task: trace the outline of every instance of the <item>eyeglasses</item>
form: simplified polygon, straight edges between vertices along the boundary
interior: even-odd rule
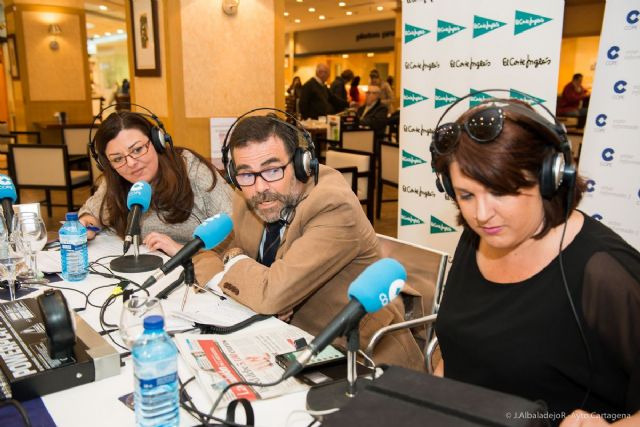
[[[502,132],[506,115],[504,110],[497,106],[490,106],[490,107],[482,109],[472,114],[462,123],[447,123],[439,126],[435,131],[433,142],[433,147],[436,154],[443,155],[450,153],[457,145],[460,139],[462,130],[464,130],[471,139],[482,144],[491,142],[497,138]]]
[[[243,187],[255,185],[256,177],[259,176],[266,182],[275,182],[283,179],[284,175],[284,171],[287,166],[293,162],[293,158],[285,164],[281,166],[274,168],[267,169],[259,172],[245,172],[236,174],[235,178],[237,183]]]
[[[114,169],[122,168],[127,162],[127,156],[133,159],[137,159],[143,156],[148,152],[151,141],[149,139],[145,144],[135,147],[131,150],[129,154],[123,156],[119,155],[109,158],[109,162]]]

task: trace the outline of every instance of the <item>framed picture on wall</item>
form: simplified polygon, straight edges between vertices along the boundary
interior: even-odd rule
[[[20,79],[19,67],[17,51],[15,34],[8,34],[7,37],[8,48],[9,56],[10,74],[13,80],[17,80]]]
[[[135,68],[134,75],[140,77],[157,77],[161,75],[159,41],[158,32],[159,28],[158,23],[158,11],[157,0],[131,0],[130,2],[132,27],[131,32],[133,36],[134,60]]]

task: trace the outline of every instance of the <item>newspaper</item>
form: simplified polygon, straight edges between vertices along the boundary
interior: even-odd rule
[[[257,383],[267,383],[274,382],[282,376],[284,370],[275,362],[275,355],[295,351],[295,340],[305,338],[308,342],[313,338],[309,334],[296,327],[282,323],[273,326],[240,331],[229,335],[208,335],[178,334],[174,337],[180,353],[211,400],[215,401],[225,386],[233,382],[242,381]],[[234,399],[244,398],[250,401],[274,397],[307,389],[309,387],[291,378],[279,384],[269,387],[236,386],[224,396],[218,407],[225,407]]]

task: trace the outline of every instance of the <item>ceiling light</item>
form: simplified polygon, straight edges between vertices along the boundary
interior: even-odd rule
[[[320,15],[319,18],[321,20],[325,20],[326,19],[325,15]]]
[[[284,16],[287,17],[289,16],[289,12],[284,12]]]
[[[348,16],[350,16],[354,13],[351,11],[347,11],[346,14]]]
[[[93,34],[93,39],[97,39],[100,38],[100,35],[96,35],[98,34],[94,35]]]
[[[112,35],[111,32],[105,32],[104,35],[107,36],[111,36]]]
[[[378,6],[377,9],[379,11],[383,11],[384,9],[384,7],[382,6]]]
[[[295,0],[299,3],[302,3],[304,1],[302,0]]]
[[[313,7],[309,7],[311,8],[308,8],[308,11],[312,13],[316,11],[317,10]]]
[[[338,5],[339,7],[343,7],[347,5],[346,4],[345,2],[339,2]]]
[[[294,21],[295,23],[299,23],[302,21],[299,19],[295,19]]]
[[[105,5],[99,5],[99,9],[102,11],[107,11],[108,9],[109,8]]]
[[[118,29],[115,31],[119,34],[124,34],[124,30],[122,29]]]
[[[347,59],[349,58],[349,55],[347,54],[342,54],[342,58]]]
[[[374,55],[374,53],[370,52],[368,54],[367,52],[367,57],[373,57]]]

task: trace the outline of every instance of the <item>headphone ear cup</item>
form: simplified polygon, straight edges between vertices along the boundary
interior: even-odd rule
[[[100,159],[95,147],[95,141],[90,141],[89,146],[89,152],[95,163],[97,168],[102,172],[104,172],[105,168]]]
[[[311,153],[307,150],[300,147],[297,147],[294,154],[294,172],[297,179],[301,182],[306,183],[308,179],[311,174],[312,164],[312,157]]]
[[[555,152],[546,156],[542,163],[539,179],[540,192],[543,198],[549,199],[553,196],[562,181],[562,177],[564,169],[564,157],[561,153]]]
[[[452,186],[449,176],[445,174],[443,174],[436,177],[436,186],[438,191],[446,193],[450,197],[455,200],[455,193]]]
[[[151,129],[151,141],[157,153],[160,154],[164,153],[166,151],[165,144],[165,134],[160,127],[154,125]]]
[[[225,166],[226,166],[226,170],[228,178],[231,184],[235,186],[236,188],[240,188],[240,186],[237,182],[236,177],[236,172],[234,163],[232,159],[229,159]]]

